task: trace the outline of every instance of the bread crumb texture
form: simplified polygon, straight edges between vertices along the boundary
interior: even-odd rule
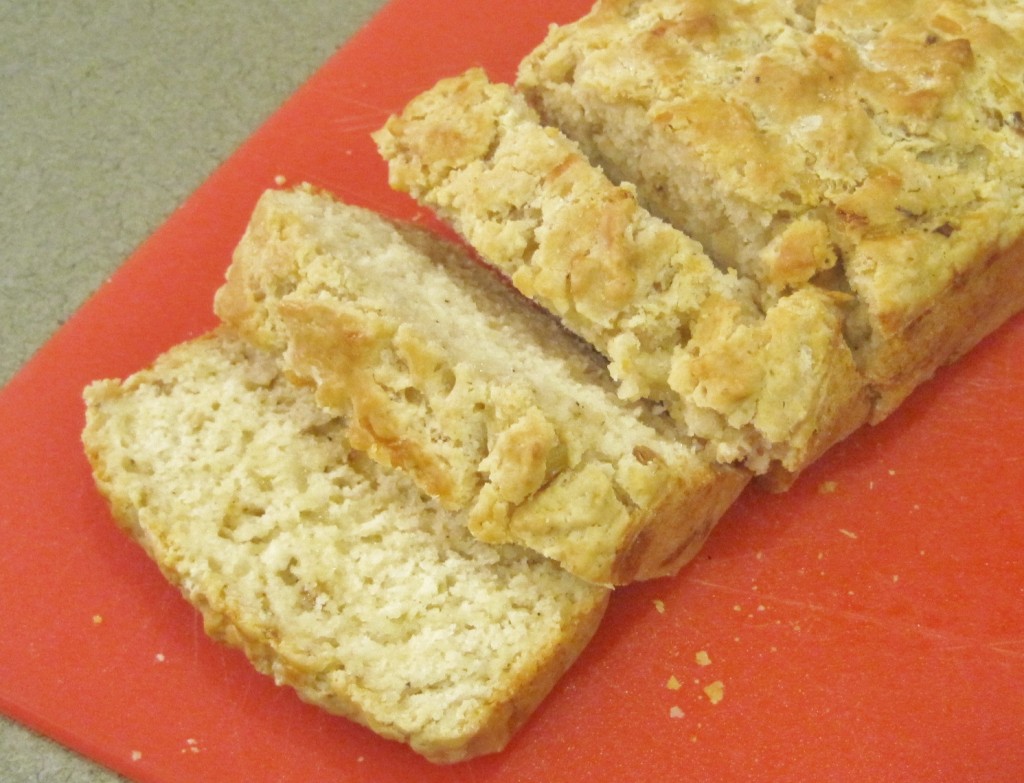
[[[501,748],[589,639],[603,611],[608,591],[577,579],[544,558],[518,547],[482,545],[467,533],[466,519],[425,498],[401,473],[383,470],[348,445],[342,420],[317,405],[310,390],[287,381],[273,360],[224,331],[172,349],[152,367],[124,381],[99,381],[86,388],[87,424],[82,436],[100,488],[108,496],[116,516],[203,615],[208,633],[245,651],[257,669],[292,687],[306,700],[366,724],[384,736],[404,741],[433,761],[449,762]]]

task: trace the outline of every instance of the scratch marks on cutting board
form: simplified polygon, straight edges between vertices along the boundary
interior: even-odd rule
[[[767,607],[773,610],[782,607],[790,611],[788,625],[804,629],[810,628],[809,616],[841,621],[848,625],[869,625],[880,629],[890,636],[899,636],[916,643],[927,643],[938,653],[974,654],[985,652],[1014,659],[1024,659],[1024,638],[979,638],[968,633],[931,627],[910,618],[905,619],[883,613],[848,608],[823,602],[781,596],[754,589],[747,589],[700,578],[692,578],[691,583],[739,599],[744,603],[755,602],[759,608]],[[766,615],[763,611],[756,615],[758,624],[763,626]],[[802,615],[794,626],[794,615]]]

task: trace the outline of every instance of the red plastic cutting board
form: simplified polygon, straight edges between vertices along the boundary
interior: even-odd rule
[[[697,561],[679,576],[619,591],[593,644],[505,753],[454,767],[434,768],[403,747],[307,706],[251,669],[241,654],[206,640],[196,614],[113,524],[94,488],[79,443],[82,387],[93,378],[128,375],[171,345],[213,326],[210,302],[257,195],[281,174],[291,183],[309,179],[351,201],[404,217],[416,212],[406,198],[392,193],[367,133],[440,77],[483,63],[495,79],[511,79],[518,60],[543,37],[547,24],[583,14],[590,0],[530,0],[495,8],[478,0],[394,0],[186,202],[0,394],[0,591],[0,708],[16,718],[138,781],[723,781],[1019,781],[1024,779],[1024,516],[1024,319],[1016,318],[918,392],[888,422],[860,433],[828,455],[782,497],[750,491],[726,517]]]

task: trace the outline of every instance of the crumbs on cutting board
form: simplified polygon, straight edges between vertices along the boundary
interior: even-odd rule
[[[141,760],[143,756],[142,752],[138,750],[131,750],[131,759],[133,762],[137,762]]]
[[[717,705],[723,700],[725,691],[725,683],[720,678],[709,683],[701,677],[693,675],[692,684],[693,691],[684,685],[676,674],[671,674],[664,683],[664,687],[670,691],[681,695],[690,693],[695,702],[706,698],[712,705]],[[693,656],[694,664],[703,669],[712,665],[712,660],[707,650],[702,649],[695,652]],[[686,716],[683,706],[677,702],[669,707],[669,719],[680,719]]]
[[[823,481],[818,487],[819,494],[832,494],[836,492],[838,488],[838,482],[829,480],[831,481]]]
[[[185,747],[181,748],[181,753],[188,753],[197,754],[201,752],[201,748],[198,741],[193,738],[187,738],[185,741]]]
[[[704,693],[712,704],[716,705],[722,701],[724,697],[725,685],[720,679],[709,684],[703,688]]]
[[[653,604],[656,610],[660,615],[665,613],[665,602],[659,599],[654,599]]]

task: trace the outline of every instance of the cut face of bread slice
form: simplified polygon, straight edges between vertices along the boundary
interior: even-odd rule
[[[720,265],[733,267],[760,284],[767,300],[808,285],[854,296],[845,332],[876,400],[872,418],[881,419],[942,363],[952,360],[1024,304],[1024,18],[1017,3],[998,0],[964,3],[923,0],[727,0],[711,3],[701,0],[600,0],[583,20],[557,29],[522,63],[517,83],[547,123],[559,126],[615,179],[634,183],[644,205],[696,237]]]
[[[467,509],[470,531],[485,542],[521,544],[551,557],[578,576],[606,585],[673,573],[697,551],[713,525],[748,481],[746,473],[709,464],[666,418],[644,404],[620,401],[599,357],[454,244],[303,187],[293,191],[268,191],[259,201],[215,303],[219,316],[255,343],[281,354],[289,374],[315,387],[316,400],[327,409],[346,414],[351,441],[381,463],[406,469],[423,489],[453,509]]]
[[[444,81],[414,100],[374,136],[389,165],[391,186],[409,193],[448,220],[487,261],[509,277],[516,287],[553,313],[606,356],[622,397],[657,399],[693,435],[708,443],[715,460],[742,463],[755,471],[793,475],[864,420],[867,409],[864,387],[843,334],[846,295],[806,287],[769,302],[764,312],[758,287],[731,271],[720,271],[695,240],[643,209],[631,184],[614,185],[564,134],[542,124],[520,95],[507,85],[490,83],[483,72],[477,69]]]
[[[295,689],[303,699],[368,726],[385,737],[405,742],[434,762],[451,762],[501,749],[584,647],[602,618],[608,591],[573,577],[553,563],[521,547],[483,545],[468,534],[464,518],[425,498],[402,473],[384,470],[347,444],[343,422],[317,405],[310,390],[286,381],[274,360],[223,330],[170,350],[151,368],[122,381],[99,381],[86,388],[87,418],[83,439],[99,487],[111,503],[115,517],[203,615],[209,634],[244,651],[258,670]]]

